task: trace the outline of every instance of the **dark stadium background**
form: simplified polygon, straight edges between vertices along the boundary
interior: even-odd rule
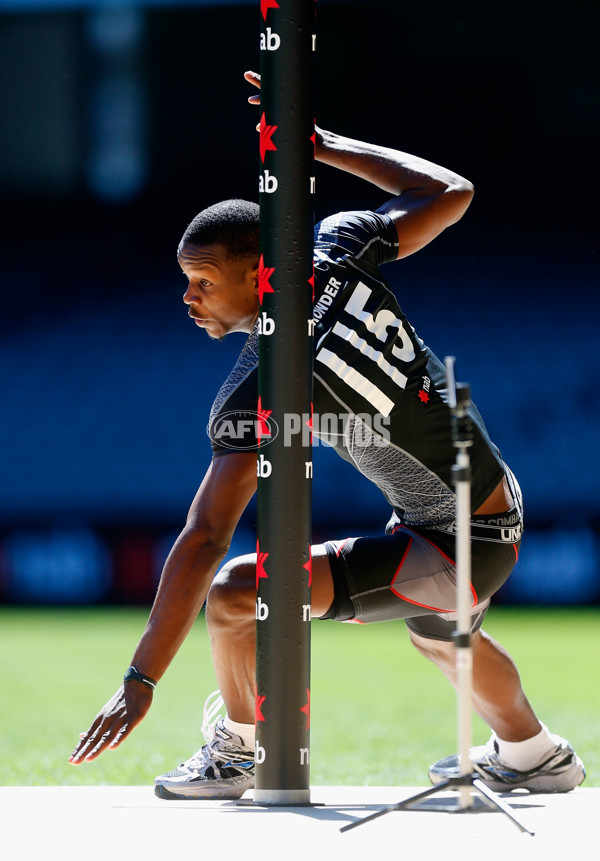
[[[211,456],[205,428],[209,405],[244,341],[240,335],[214,345],[188,321],[181,301],[184,285],[174,254],[183,229],[199,208],[234,195],[258,199],[257,111],[246,104],[245,68],[258,68],[259,3],[112,3],[0,1],[0,280],[0,602],[8,603],[149,602],[164,559]],[[474,181],[477,196],[464,219],[422,252],[386,271],[416,329],[440,356],[455,354],[459,378],[469,381],[492,436],[522,483],[528,528],[519,563],[500,600],[529,603],[591,603],[599,600],[600,471],[598,453],[600,394],[598,367],[598,107],[597,20],[591,4],[572,4],[565,10],[544,3],[406,2],[319,0],[317,122],[339,132],[407,150],[447,165]],[[383,500],[330,452],[315,450],[314,538],[382,530],[389,512]],[[366,184],[318,166],[316,218],[335,209],[377,207],[385,198]],[[231,552],[253,550],[254,511],[248,511]]]

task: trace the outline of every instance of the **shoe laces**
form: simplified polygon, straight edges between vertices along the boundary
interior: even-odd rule
[[[203,710],[202,733],[206,743],[194,754],[179,766],[195,771],[201,771],[212,759],[223,744],[223,740],[216,735],[216,727],[224,702],[218,689],[206,698]]]
[[[217,690],[208,696],[205,702],[203,710],[202,733],[206,742],[210,742],[214,736],[216,724],[220,716],[224,705],[224,701],[219,690]]]

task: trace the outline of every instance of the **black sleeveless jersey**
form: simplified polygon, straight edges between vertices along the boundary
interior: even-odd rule
[[[403,524],[426,527],[450,527],[455,519],[455,498],[451,482],[451,469],[457,455],[451,440],[451,420],[448,406],[444,366],[414,331],[379,271],[382,264],[396,259],[398,247],[396,229],[390,218],[378,212],[342,212],[323,220],[315,227],[314,252],[315,277],[314,328],[315,337],[314,392],[315,434],[378,486]],[[257,402],[258,327],[254,328],[241,352],[238,361],[216,397],[209,420],[209,429],[215,426],[220,416],[236,411],[255,414]],[[489,438],[479,411],[472,405],[473,443],[470,452],[472,470],[471,509],[476,510],[501,480],[504,469],[500,454]],[[212,435],[213,454],[217,457],[234,449]],[[318,422],[319,416],[344,417],[341,423]],[[244,448],[258,449],[258,442]]]

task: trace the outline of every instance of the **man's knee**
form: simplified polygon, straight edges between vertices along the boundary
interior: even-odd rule
[[[413,645],[420,654],[439,666],[443,666],[454,660],[454,647],[451,641],[437,639],[431,638],[427,638],[409,629],[410,638]]]
[[[219,570],[212,583],[207,598],[207,619],[212,625],[220,623],[230,624],[234,619],[247,616],[254,618],[256,594],[256,561],[253,555],[233,558]]]
[[[454,668],[456,661],[456,653],[453,641],[430,638],[427,638],[409,629],[410,638],[412,643],[419,653],[443,669],[446,668]],[[471,644],[474,651],[477,649],[484,635],[482,631],[478,630],[471,635]]]

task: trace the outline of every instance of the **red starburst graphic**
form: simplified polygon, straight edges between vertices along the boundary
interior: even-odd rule
[[[258,591],[259,585],[259,579],[268,579],[268,575],[265,570],[264,566],[265,562],[269,555],[269,552],[260,552],[259,542],[257,539],[257,551],[256,574],[256,588]]]
[[[279,126],[273,125],[267,125],[266,120],[265,113],[263,112],[261,117],[259,129],[259,148],[261,161],[264,165],[264,162],[266,151],[276,151],[277,147],[271,138]]]
[[[257,407],[257,416],[258,420],[257,425],[257,440],[259,447],[263,436],[267,437],[271,437],[271,430],[267,419],[272,415],[272,410],[263,410],[261,396],[259,396]]]
[[[418,391],[418,396],[422,403],[428,404],[429,400],[429,394],[423,390],[422,389]]]
[[[275,271],[275,267],[265,267],[264,262],[264,255],[261,255],[259,260],[258,283],[258,289],[259,303],[262,305],[263,298],[265,293],[275,293],[274,289],[270,283],[270,278]]]
[[[266,699],[266,696],[259,696],[256,691],[255,700],[255,722],[263,721],[264,723],[265,718],[262,712],[262,707]]]
[[[306,426],[310,429],[310,443],[312,446],[313,440],[313,404],[311,401],[311,413],[309,419],[305,422]]]
[[[261,13],[263,18],[266,22],[267,13],[270,8],[280,8],[277,0],[261,0]]]
[[[312,584],[312,556],[311,549],[310,544],[308,550],[309,554],[309,558],[307,562],[302,567],[308,571],[309,575],[308,587],[310,588]]]
[[[308,279],[308,282],[312,289],[312,300],[314,304],[315,287],[314,268],[314,262],[313,264],[313,272],[311,278]]]
[[[306,690],[307,696],[307,703],[299,710],[306,715],[307,719],[307,723],[306,728],[308,730],[310,726],[310,690],[308,689]]]

